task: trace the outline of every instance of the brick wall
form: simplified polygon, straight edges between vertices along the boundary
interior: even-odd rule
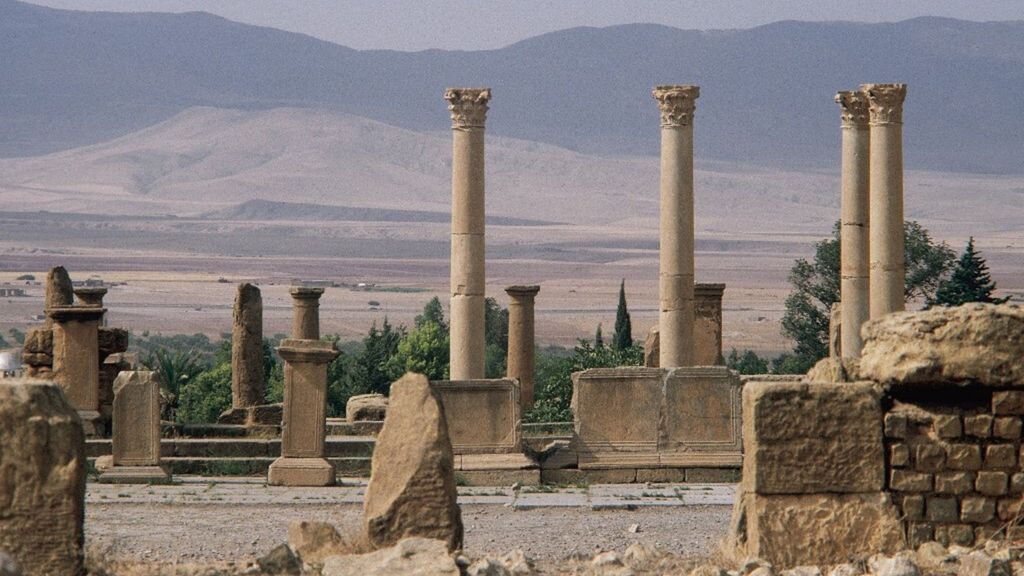
[[[974,388],[957,388],[946,392],[933,390],[927,395],[893,398],[884,418],[887,486],[907,525],[908,542],[913,545],[932,540],[945,544],[971,545],[983,541],[1016,518],[1020,510],[1024,483],[1021,452],[1022,420],[1024,413],[1024,391]]]

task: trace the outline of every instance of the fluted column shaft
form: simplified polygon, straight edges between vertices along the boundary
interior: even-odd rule
[[[485,369],[485,240],[484,235],[485,217],[484,136],[486,114],[491,93],[489,89],[451,88],[444,92],[452,118],[453,139],[452,184],[450,340],[450,379],[463,380],[483,378]]]
[[[859,358],[863,344],[860,333],[861,326],[869,317],[869,144],[868,107],[866,94],[858,91],[844,91],[837,94],[836,101],[841,107],[842,139],[841,214],[841,315],[840,348],[843,357]]]
[[[535,346],[535,334],[534,307],[535,297],[539,290],[540,286],[512,286],[505,289],[510,297],[508,331],[507,377],[517,379],[520,383],[520,400],[523,411],[533,406],[534,394]]]
[[[902,139],[902,108],[906,93],[906,84],[865,84],[860,89],[867,94],[869,105],[870,143],[869,161],[870,165],[870,248],[870,318],[877,318],[888,313],[905,310],[904,288],[905,284],[903,174]]]
[[[660,241],[660,266],[659,281],[660,303],[660,346],[659,361],[661,367],[667,368],[692,365],[694,357],[694,201],[693,178],[693,130],[692,123],[696,100],[699,96],[699,86],[658,86],[652,94],[658,102],[661,114]]]

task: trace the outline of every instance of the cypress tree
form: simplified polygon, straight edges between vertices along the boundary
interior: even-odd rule
[[[633,343],[631,332],[631,320],[628,310],[624,288],[624,278],[620,285],[618,305],[615,326],[615,331],[613,335],[612,347],[614,350],[621,351],[632,347]]]
[[[595,349],[600,349],[604,348],[604,342],[602,332],[602,327],[600,323],[599,323],[596,330],[595,337],[595,341],[594,345]]]
[[[1000,304],[1006,302],[1009,298],[996,298],[991,295],[997,288],[989,273],[986,261],[974,247],[973,236],[968,242],[966,247],[949,278],[942,283],[937,291],[934,299],[929,301],[927,305],[956,306],[970,302],[980,302]]]

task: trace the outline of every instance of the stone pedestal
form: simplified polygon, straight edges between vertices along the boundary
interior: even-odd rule
[[[106,309],[102,308],[75,306],[52,307],[46,312],[53,323],[53,381],[62,388],[70,403],[78,412],[87,435],[98,435],[97,423],[100,419],[99,406],[99,327]]]
[[[491,92],[486,88],[450,88],[445,91],[444,97],[451,113],[453,136],[451,248],[450,373],[452,379],[475,379],[484,377],[485,361],[484,317],[485,313],[485,250],[484,231],[485,223],[484,128]]]
[[[238,286],[233,312],[232,347],[232,408],[224,412],[218,419],[219,423],[232,424],[240,421],[247,422],[252,408],[263,404],[265,382],[263,357],[262,302],[260,290],[251,284],[243,283]]]
[[[325,457],[327,364],[339,355],[332,343],[315,340],[285,339],[276,350],[285,363],[284,372],[285,382],[281,456],[270,465],[267,484],[290,486],[327,486],[335,484],[335,467]]]
[[[507,367],[507,377],[518,380],[520,384],[520,398],[523,412],[533,405],[534,394],[535,342],[534,301],[540,286],[512,286],[505,289],[510,298]]]
[[[297,339],[320,340],[319,321],[319,301],[324,292],[324,288],[298,286],[290,288],[289,292],[293,298],[293,313],[292,338]]]
[[[86,307],[103,308],[103,297],[108,293],[108,288],[98,287],[83,287],[74,289],[74,294],[79,300],[80,305]]]
[[[866,94],[858,91],[841,91],[835,98],[841,107],[842,135],[841,250],[841,326],[839,347],[844,357],[859,358],[862,345],[860,327],[869,319],[869,222],[869,146],[868,103]]]
[[[870,174],[869,180],[870,192],[870,239],[869,243],[870,261],[870,317],[874,319],[889,313],[905,310],[904,212],[903,191],[902,112],[906,91],[906,84],[865,84],[860,88],[867,96],[869,107],[870,150],[869,154]]]
[[[112,466],[102,473],[98,481],[104,483],[139,483],[144,484],[169,483],[172,477],[160,464],[160,402],[158,373],[150,371],[126,371],[120,373],[114,381],[114,399],[112,451]]]
[[[693,133],[692,122],[695,109],[695,101],[699,96],[699,86],[658,86],[653,92],[661,113],[660,259],[660,365],[665,368],[694,365],[694,240]]]

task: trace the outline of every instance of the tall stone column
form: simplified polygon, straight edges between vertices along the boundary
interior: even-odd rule
[[[862,346],[860,328],[869,318],[869,222],[869,145],[870,139],[867,95],[859,91],[839,91],[835,98],[841,109],[842,157],[841,196],[841,323],[839,349],[844,357],[859,358]]]
[[[491,93],[489,88],[448,88],[444,95],[451,113],[453,136],[451,252],[450,351],[450,379],[455,380],[483,379],[485,367],[485,242],[484,237],[485,215],[484,136],[485,120]]]
[[[524,411],[532,406],[534,397],[535,341],[534,302],[540,286],[511,286],[505,289],[510,297],[508,327],[507,377],[517,379],[520,383],[520,403]]]
[[[53,381],[63,389],[70,403],[78,412],[87,435],[94,435],[98,433],[96,426],[100,418],[99,405],[99,327],[106,309],[100,307],[63,306],[49,308],[46,313],[53,324]]]
[[[285,339],[276,351],[284,361],[284,407],[282,428],[281,456],[271,464],[268,474],[268,484],[290,486],[329,486],[335,483],[336,473],[334,465],[325,459],[327,365],[338,356],[333,343],[306,339]]]
[[[259,288],[244,282],[238,286],[233,312],[232,349],[232,408],[247,408],[264,403],[264,378],[262,316],[262,300]]]
[[[694,365],[694,199],[693,176],[693,130],[692,123],[699,91],[698,86],[668,85],[655,88],[652,95],[658,102],[661,115],[660,254],[660,314],[659,321],[660,343],[659,365],[663,368],[668,368]]]
[[[904,310],[905,265],[903,224],[904,220],[902,134],[902,112],[906,91],[906,84],[865,84],[860,88],[868,97],[870,136],[869,154],[870,174],[869,244],[870,260],[870,318],[877,318],[889,313]]]
[[[292,339],[320,340],[319,322],[319,304],[320,298],[324,292],[324,288],[298,286],[290,288],[289,292],[293,298],[293,312]]]

